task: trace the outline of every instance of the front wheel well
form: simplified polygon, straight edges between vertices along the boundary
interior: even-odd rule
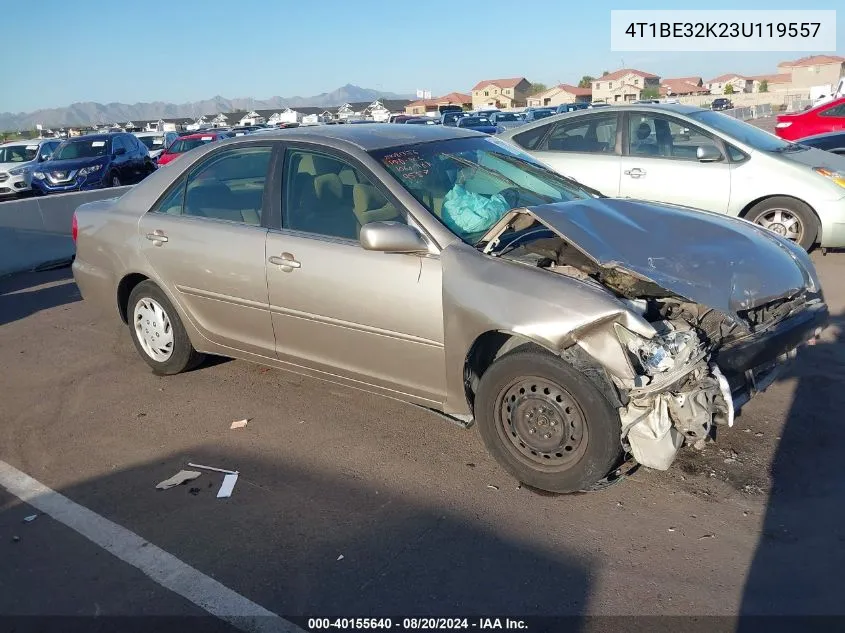
[[[118,285],[117,294],[117,302],[120,315],[124,323],[128,323],[128,305],[129,297],[133,289],[140,283],[149,278],[139,273],[133,273],[123,277]]]
[[[532,340],[520,335],[501,331],[487,331],[475,339],[466,357],[464,367],[464,383],[465,393],[470,410],[474,410],[475,396],[482,376],[496,360],[518,348],[533,348],[539,353],[552,354],[561,358],[583,374],[601,390],[614,407],[622,406],[627,398],[621,395],[603,367],[579,346],[575,345],[561,352],[557,352],[541,345]]]

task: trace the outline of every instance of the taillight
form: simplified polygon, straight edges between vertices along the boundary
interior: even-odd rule
[[[72,237],[74,244],[76,244],[78,235],[78,225],[77,216],[74,211],[72,218]]]

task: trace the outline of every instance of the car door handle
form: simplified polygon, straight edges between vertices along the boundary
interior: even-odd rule
[[[293,255],[289,253],[283,253],[279,256],[272,256],[268,258],[268,261],[273,264],[280,266],[284,272],[290,272],[294,269],[301,268],[301,263],[294,259]]]
[[[646,171],[642,169],[638,168],[632,168],[634,169],[625,170],[623,173],[633,178],[638,178],[642,177],[646,175]]]
[[[155,230],[154,232],[146,235],[147,240],[153,241],[154,245],[160,246],[164,243],[168,242],[168,237],[160,230]]]

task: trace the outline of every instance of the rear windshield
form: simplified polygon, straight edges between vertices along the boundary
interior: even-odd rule
[[[168,153],[175,154],[184,153],[190,150],[208,143],[215,139],[211,136],[193,139],[178,139],[172,144],[168,150]]]
[[[0,147],[0,163],[4,163],[27,162],[35,159],[38,152],[38,145],[15,145],[11,146]]]
[[[550,110],[536,110],[532,112],[533,119],[539,119],[551,116],[555,113]]]
[[[139,141],[145,145],[148,149],[153,150],[164,149],[165,141],[164,137],[152,136],[145,136],[141,137],[137,137]]]
[[[491,125],[489,119],[485,117],[463,117],[459,122],[460,127],[468,127],[487,126]]]
[[[61,144],[52,157],[53,160],[61,160],[81,158],[91,158],[108,155],[109,149],[109,142],[105,139],[101,140],[81,140],[67,141]]]
[[[514,113],[496,113],[495,118],[496,122],[511,121],[517,121],[519,120]]]

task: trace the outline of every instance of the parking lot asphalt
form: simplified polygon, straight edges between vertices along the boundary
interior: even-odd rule
[[[68,268],[0,279],[0,459],[88,509],[118,524],[249,600],[281,616],[552,614],[832,614],[844,611],[837,582],[845,563],[845,477],[840,466],[845,400],[845,346],[840,340],[845,319],[845,253],[814,254],[834,320],[820,344],[804,349],[788,374],[745,407],[735,425],[702,451],[686,448],[668,473],[640,470],[621,483],[598,493],[563,496],[542,496],[516,484],[487,455],[475,429],[463,430],[415,408],[350,389],[238,361],[214,360],[187,374],[155,377],[135,352],[125,326],[81,301]],[[0,489],[0,614],[197,614],[200,609],[47,515],[24,523],[35,511]],[[215,498],[223,475],[207,472],[194,482],[162,492],[155,485],[186,467],[189,461],[241,472],[231,499]],[[246,428],[230,430],[231,421],[249,418]]]

